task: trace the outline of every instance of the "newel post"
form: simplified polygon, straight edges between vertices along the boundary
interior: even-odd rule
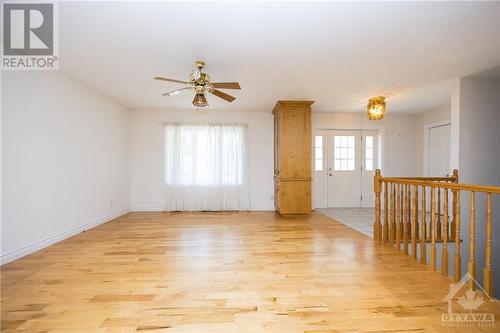
[[[374,179],[375,204],[375,211],[374,234],[374,240],[379,241],[381,240],[381,198],[382,182],[381,178],[382,178],[380,169],[376,169]]]

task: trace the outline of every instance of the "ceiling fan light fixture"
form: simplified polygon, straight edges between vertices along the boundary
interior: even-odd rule
[[[195,67],[189,77],[189,81],[178,80],[157,76],[153,79],[170,82],[185,84],[185,88],[178,89],[162,94],[164,96],[174,96],[194,89],[195,95],[192,104],[197,107],[205,107],[209,106],[206,97],[207,92],[212,94],[228,102],[233,102],[236,98],[217,89],[241,89],[241,88],[238,82],[216,82],[212,83],[210,75],[203,71],[206,65],[203,61],[195,61]]]
[[[204,107],[208,106],[208,103],[204,94],[202,93],[197,93],[194,98],[192,104],[197,107]]]
[[[367,113],[369,120],[379,120],[383,118],[386,112],[386,107],[385,96],[376,96],[378,97],[373,97],[369,99],[367,107]]]

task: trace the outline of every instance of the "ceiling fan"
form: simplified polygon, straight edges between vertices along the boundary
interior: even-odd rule
[[[196,92],[192,104],[197,107],[206,107],[208,104],[205,94],[208,92],[229,102],[235,101],[235,97],[227,94],[215,88],[224,89],[241,89],[241,88],[238,82],[221,82],[213,83],[210,81],[210,77],[207,73],[203,72],[206,63],[202,61],[195,61],[195,68],[192,72],[188,81],[177,80],[158,76],[153,79],[184,84],[187,86],[176,90],[161,94],[165,96],[173,96],[192,91]]]

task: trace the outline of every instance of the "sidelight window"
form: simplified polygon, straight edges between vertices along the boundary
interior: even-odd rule
[[[366,136],[365,145],[365,170],[368,171],[372,171],[374,167],[373,158],[374,149],[373,142],[374,137],[372,136]]]
[[[315,143],[314,147],[315,153],[315,171],[323,171],[323,137],[322,135],[318,135],[316,136],[315,137]]]

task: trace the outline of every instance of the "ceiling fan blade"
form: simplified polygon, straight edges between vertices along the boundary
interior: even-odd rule
[[[238,82],[219,82],[215,83],[211,83],[211,84],[214,88],[227,89],[241,89],[241,88]]]
[[[187,88],[183,88],[175,90],[165,93],[164,93],[161,95],[168,96],[173,96],[181,94],[186,92],[194,88],[192,87],[185,87]]]
[[[230,102],[234,101],[236,98],[223,92],[216,89],[212,89],[211,91],[210,89],[210,93],[214,94],[214,95],[227,101]]]
[[[178,80],[172,79],[161,77],[154,77],[155,80],[159,80],[171,82],[184,84],[188,84],[190,82]]]

